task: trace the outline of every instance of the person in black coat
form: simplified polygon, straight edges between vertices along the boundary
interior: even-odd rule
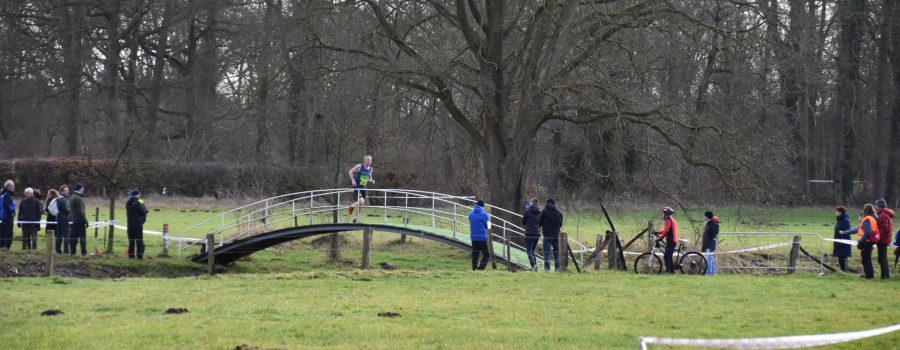
[[[550,256],[552,251],[555,270],[559,270],[559,244],[558,240],[563,221],[563,214],[559,211],[555,205],[555,200],[551,198],[547,200],[545,208],[541,212],[539,219],[539,223],[541,227],[544,238],[543,246],[544,250],[544,263],[545,271],[549,271],[550,267]]]
[[[20,222],[40,222],[42,215],[43,207],[40,201],[34,195],[34,190],[31,188],[26,188],[24,192],[25,197],[19,204],[18,216],[19,226],[21,228],[23,237],[22,244],[22,250],[32,250],[37,249],[37,232],[40,231],[40,223],[27,223],[23,224]]]
[[[128,257],[131,258],[143,259],[145,247],[143,241],[143,226],[147,217],[148,211],[140,199],[140,191],[134,190],[130,192],[130,197],[126,204],[127,226],[127,233],[129,242]]]
[[[835,208],[836,222],[834,229],[834,239],[848,240],[848,241],[852,240],[851,235],[842,233],[851,229],[851,223],[845,207],[840,206]],[[838,258],[840,268],[842,272],[847,272],[847,260],[852,254],[851,245],[834,241],[833,246],[833,256]]]
[[[711,275],[715,273],[715,252],[717,248],[718,236],[720,230],[718,217],[711,211],[706,211],[704,214],[706,221],[706,225],[703,232],[702,239],[702,246],[701,251],[705,254],[707,261],[707,275]]]
[[[541,211],[538,205],[538,198],[533,198],[530,202],[522,216],[522,224],[525,230],[525,237],[526,249],[531,267],[532,271],[536,271],[537,267],[535,252],[537,244],[540,238],[541,232],[540,219]]]

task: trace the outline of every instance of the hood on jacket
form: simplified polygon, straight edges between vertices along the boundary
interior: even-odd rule
[[[531,213],[540,213],[541,209],[536,205],[529,205],[527,211]]]
[[[719,223],[720,221],[719,222],[719,217],[717,216],[712,216],[714,217],[710,220],[715,223]]]
[[[892,209],[888,208],[883,208],[878,212],[879,216],[881,213],[886,213],[889,217],[893,219],[895,217],[895,213]]]
[[[473,209],[474,212],[477,213],[484,212],[484,208],[478,205],[475,205]]]

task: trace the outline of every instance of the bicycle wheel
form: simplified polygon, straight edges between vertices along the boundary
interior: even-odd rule
[[[707,269],[707,263],[706,259],[703,255],[698,252],[693,251],[689,251],[683,255],[679,261],[679,269],[683,274],[692,275],[702,275],[706,273]]]
[[[660,258],[654,254],[650,253],[644,253],[639,256],[635,261],[634,266],[634,270],[636,274],[660,274],[662,270],[662,263]]]

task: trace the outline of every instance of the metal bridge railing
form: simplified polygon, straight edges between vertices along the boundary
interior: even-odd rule
[[[324,189],[287,194],[265,199],[218,214],[178,234],[183,237],[215,235],[219,246],[240,239],[282,228],[316,224],[317,219],[326,221],[331,213],[330,223],[346,223],[350,218],[341,214],[343,210],[347,210],[354,195],[355,189]],[[455,239],[458,235],[468,235],[468,213],[476,201],[473,197],[459,196],[416,190],[394,189],[369,189],[363,212],[368,213],[380,213],[383,224],[409,228],[413,220],[425,221],[423,226],[427,226],[429,221],[432,228],[447,228]],[[502,217],[508,217],[517,220],[521,218],[520,214],[486,203],[486,208],[492,215],[492,240],[501,242],[511,249],[526,250],[516,240],[524,240],[524,228]],[[583,250],[588,248],[575,240],[569,239],[569,245]],[[196,242],[183,247],[178,251],[200,246],[204,242]],[[396,217],[403,219],[398,224],[387,219]]]

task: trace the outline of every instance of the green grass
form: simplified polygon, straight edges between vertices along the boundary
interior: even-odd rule
[[[374,271],[358,271],[362,239],[352,232],[342,251],[348,265],[324,264],[325,250],[307,238],[253,254],[212,279],[202,275],[206,269],[183,258],[159,258],[161,239],[147,235],[149,259],[141,262],[122,258],[125,248],[124,231],[116,230],[116,255],[88,259],[60,257],[56,266],[80,271],[80,275],[106,278],[2,278],[0,286],[0,330],[2,348],[160,348],[226,349],[242,344],[266,348],[635,348],[637,336],[708,337],[758,337],[854,331],[900,323],[900,316],[893,307],[900,298],[900,277],[887,282],[859,280],[854,274],[762,276],[722,275],[713,277],[681,276],[638,276],[628,273],[589,270],[586,274],[468,272],[469,252],[419,239],[400,245],[395,234],[376,233],[373,252]],[[744,210],[739,218],[734,210],[719,210],[724,229],[830,233],[833,219],[829,208],[778,210]],[[160,230],[163,222],[171,224],[173,235],[190,225],[221,212],[221,208],[162,208],[149,214],[147,229]],[[568,213],[565,230],[592,244],[594,234],[607,230],[605,219],[599,213]],[[614,213],[617,227],[626,239],[647,225],[646,220],[655,219],[655,212]],[[0,252],[0,269],[33,265],[44,257],[40,252],[23,252],[16,241],[11,252]],[[896,349],[900,343],[900,332],[828,348],[843,349]],[[163,315],[168,307],[185,307],[191,312],[180,315]],[[89,230],[89,246],[103,247],[103,230],[97,240]],[[41,310],[62,309],[64,316],[40,317]],[[377,312],[400,312],[400,318],[378,318]],[[398,267],[396,271],[377,270],[379,261]],[[688,233],[688,220],[680,217],[682,232]],[[413,223],[426,224],[424,217],[413,216]],[[365,217],[366,222],[381,222],[383,217]],[[108,278],[112,276],[145,276],[130,278]]]
[[[167,279],[146,278],[107,280],[40,278],[0,280],[0,299],[7,301],[0,309],[0,341],[7,349],[58,348],[128,349],[156,348],[224,349],[246,344],[263,348],[481,348],[635,348],[637,336],[708,337],[757,337],[853,331],[900,323],[892,305],[900,296],[900,285],[893,282],[863,282],[849,275],[772,277],[718,276],[713,278],[674,276],[638,276],[626,273],[561,274],[488,272],[392,272],[347,270]],[[900,343],[900,332],[828,348],[841,349],[896,349]],[[162,312],[169,307],[188,308],[188,314],[166,315]],[[61,309],[66,315],[41,318],[41,310]],[[376,313],[390,311],[402,314],[397,318],[378,317]]]

